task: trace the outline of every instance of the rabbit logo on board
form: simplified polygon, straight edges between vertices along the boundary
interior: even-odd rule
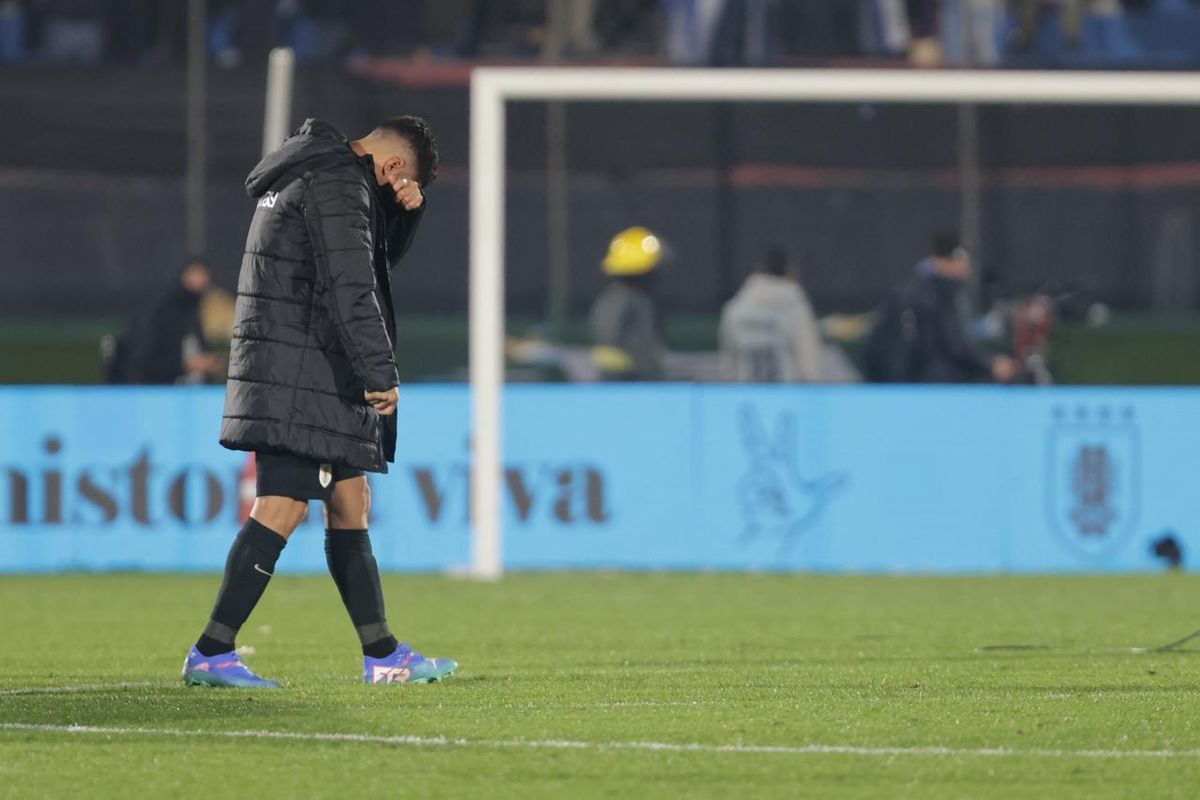
[[[787,555],[803,532],[816,524],[837,492],[847,484],[849,479],[845,471],[837,471],[806,480],[800,470],[795,413],[784,411],[777,417],[773,437],[756,408],[748,404],[739,409],[740,434],[748,460],[748,469],[738,483],[737,492],[745,523],[741,543],[749,543],[764,534],[780,537],[779,557]]]

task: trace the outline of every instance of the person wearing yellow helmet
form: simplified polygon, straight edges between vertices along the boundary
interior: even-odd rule
[[[665,348],[661,337],[662,321],[655,297],[655,288],[658,272],[666,257],[666,247],[660,238],[644,227],[630,227],[614,235],[601,265],[603,272],[612,279],[595,301],[591,311],[590,326],[593,345],[607,352],[618,350],[626,356],[625,367],[616,378],[649,381],[663,379]]]

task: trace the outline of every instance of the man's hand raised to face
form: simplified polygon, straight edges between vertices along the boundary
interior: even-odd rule
[[[398,387],[382,392],[378,392],[364,391],[364,398],[379,414],[386,416],[394,414],[398,400]]]
[[[389,180],[395,193],[396,202],[408,211],[413,211],[421,207],[424,202],[424,197],[418,182],[404,177],[394,177]]]

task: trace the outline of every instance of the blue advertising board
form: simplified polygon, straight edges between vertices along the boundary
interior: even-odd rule
[[[1169,535],[1181,546],[1186,560],[1200,548],[1197,494],[1191,485],[1200,457],[1200,390],[953,387],[601,385],[510,386],[505,392],[504,561],[509,569],[597,568],[903,572],[1122,571],[1162,568],[1151,545]],[[9,388],[0,389],[0,572],[124,569],[218,571],[237,523],[247,454],[223,450],[216,442],[223,394],[220,388]],[[399,458],[386,475],[373,475],[372,539],[382,568],[404,572],[463,569],[469,560],[469,393],[464,386],[413,386],[401,392]],[[314,503],[308,519],[289,543],[280,567],[293,572],[324,571],[321,509]]]

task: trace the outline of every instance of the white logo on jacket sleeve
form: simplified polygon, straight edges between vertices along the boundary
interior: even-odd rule
[[[274,208],[278,197],[278,192],[270,191],[263,195],[257,203],[257,208]]]

